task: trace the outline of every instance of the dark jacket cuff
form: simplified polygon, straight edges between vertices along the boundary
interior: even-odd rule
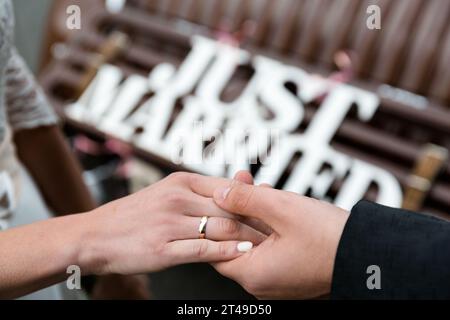
[[[343,232],[338,248],[334,268],[331,298],[338,299],[446,299],[450,298],[450,223],[435,218],[398,209],[391,208],[365,201],[360,201],[352,210]],[[379,267],[380,289],[375,288],[376,282],[374,275]]]

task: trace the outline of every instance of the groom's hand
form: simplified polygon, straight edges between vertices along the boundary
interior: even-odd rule
[[[241,173],[229,186],[222,186],[214,192],[214,201],[223,209],[253,219],[261,220],[273,229],[273,233],[262,243],[245,254],[231,261],[215,263],[214,267],[222,274],[233,279],[242,285],[247,291],[260,298],[312,298],[325,295],[330,292],[332,275],[337,248],[344,226],[348,218],[349,213],[330,204],[288,192],[272,189],[265,186],[255,186],[251,185],[248,177]]]

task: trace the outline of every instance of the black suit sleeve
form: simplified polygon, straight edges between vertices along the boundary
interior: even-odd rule
[[[331,298],[338,299],[450,299],[450,223],[443,220],[399,209],[390,208],[365,201],[360,201],[353,209],[345,227],[338,248],[334,269]],[[368,289],[367,283],[368,279],[374,272],[367,272],[367,268],[372,265],[378,266],[380,271],[380,283],[381,289]],[[370,283],[374,283],[371,278]]]

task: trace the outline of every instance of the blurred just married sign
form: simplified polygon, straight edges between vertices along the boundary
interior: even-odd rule
[[[348,209],[367,194],[369,188],[376,186],[376,202],[397,207],[402,204],[402,191],[396,178],[386,170],[334,150],[330,143],[337,130],[352,107],[356,105],[359,121],[369,121],[380,104],[378,97],[372,93],[346,84],[337,83],[309,74],[303,70],[260,55],[253,55],[238,47],[199,36],[192,36],[192,49],[178,68],[168,63],[162,63],[153,68],[147,77],[135,74],[125,76],[119,67],[104,63],[79,99],[65,109],[68,117],[91,124],[105,133],[129,142],[147,151],[192,170],[205,174],[231,177],[237,170],[244,169],[249,170],[252,165],[258,165],[255,181],[277,185],[290,165],[290,173],[283,183],[283,189],[333,201],[336,205]],[[237,97],[231,101],[223,101],[222,93],[238,68],[249,65],[254,70],[250,79]],[[305,105],[318,100],[319,108],[302,134],[297,132],[305,117]],[[338,189],[330,199],[330,190],[337,181],[341,181]],[[289,90],[287,83],[293,83],[299,90]],[[299,156],[298,161],[292,166],[293,156]]]

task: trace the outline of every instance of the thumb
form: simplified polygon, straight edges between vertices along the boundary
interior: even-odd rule
[[[246,184],[253,185],[254,183],[253,177],[250,172],[242,170],[236,173],[233,179],[234,180],[239,181]]]
[[[224,188],[217,188],[214,192],[213,198],[216,204],[223,209],[230,212],[244,216],[260,219],[274,229],[284,220],[284,215],[279,207],[280,197],[284,196],[281,191],[258,186],[249,185],[239,181],[233,180],[229,186]]]

